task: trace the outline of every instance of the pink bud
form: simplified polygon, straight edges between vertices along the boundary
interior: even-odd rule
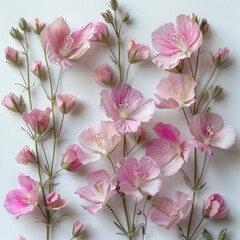
[[[45,26],[45,24],[41,22],[38,18],[35,18],[35,19],[32,24],[32,30],[33,30],[35,34],[40,35],[40,34],[44,28]]]
[[[7,48],[6,46],[5,53],[5,57],[6,59],[9,63],[17,66],[19,62],[19,57],[18,52],[17,50],[13,48],[8,46]]]
[[[107,63],[105,64],[104,64],[96,68],[93,72],[93,78],[94,78],[96,82],[103,84],[110,85],[112,84],[113,73],[111,69]]]
[[[65,207],[68,203],[70,201],[61,198],[61,197],[58,193],[54,192],[53,192],[49,194],[48,194],[46,198],[46,202],[48,206],[49,207],[53,210],[55,210],[55,211]]]
[[[2,104],[10,110],[15,112],[19,112],[21,115],[24,110],[24,105],[22,96],[19,97],[12,93],[8,93],[10,94],[6,95],[2,101]]]
[[[57,104],[58,108],[61,113],[66,114],[70,112],[74,106],[75,105],[76,97],[70,94],[65,94],[63,95],[59,95],[55,96],[57,97]]]
[[[45,72],[45,68],[43,66],[41,61],[34,61],[32,64],[33,71],[36,76],[40,79],[42,80],[44,78]]]
[[[128,59],[129,63],[136,63],[140,61],[146,60],[148,58],[150,50],[148,46],[140,44],[136,44],[133,40],[129,40],[128,45]]]
[[[26,240],[26,238],[21,234],[18,238],[17,240]]]
[[[80,237],[85,229],[85,227],[78,219],[73,225],[72,234],[73,238],[77,238]]]
[[[216,219],[223,218],[227,216],[229,212],[229,210],[225,205],[222,196],[219,194],[213,194],[204,202],[203,209],[203,216],[207,218]]]
[[[24,148],[17,154],[16,159],[17,162],[23,164],[27,165],[28,164],[34,163],[36,160],[36,159],[33,153],[30,149],[29,146],[24,146]]]
[[[146,132],[144,131],[142,127],[139,127],[137,131],[137,132],[134,133],[134,138],[136,142],[136,143],[140,143],[141,141],[145,140],[146,136]]]
[[[230,52],[226,47],[222,49],[220,47],[218,51],[215,55],[212,55],[212,59],[215,66],[217,67],[222,65],[227,61],[229,57],[229,52]]]
[[[99,22],[95,24],[95,31],[92,39],[91,39],[92,41],[101,42],[105,43],[107,40],[109,33],[108,29],[106,24],[102,22]]]

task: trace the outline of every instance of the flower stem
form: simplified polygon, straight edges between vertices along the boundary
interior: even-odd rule
[[[204,219],[205,219],[203,216],[202,218],[197,226],[193,232],[189,239],[191,239],[195,236],[194,235],[197,231],[201,225]]]

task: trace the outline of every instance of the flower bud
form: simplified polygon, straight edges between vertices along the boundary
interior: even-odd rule
[[[22,38],[21,34],[17,28],[13,28],[13,26],[10,31],[10,35],[15,39],[20,40]]]
[[[104,19],[106,23],[113,23],[113,15],[112,14],[108,9],[107,12],[101,13],[101,14]]]
[[[10,94],[6,95],[2,101],[2,104],[10,110],[14,112],[18,112],[18,113],[22,114],[24,110],[24,104],[22,96],[19,97],[12,93],[8,93]]]
[[[98,42],[106,43],[109,35],[109,32],[106,24],[102,22],[97,22],[99,23],[96,23],[95,27],[95,31],[92,39],[90,40]]]
[[[191,19],[198,24],[199,24],[199,20],[198,16],[193,13],[192,14]]]
[[[26,240],[26,238],[21,234],[18,238],[17,240]]]
[[[204,228],[203,234],[202,232],[203,238],[205,240],[211,240],[211,236],[209,232],[205,229]]]
[[[45,73],[45,68],[43,66],[41,61],[34,61],[32,64],[33,72],[40,80],[44,79]]]
[[[123,24],[124,23],[128,21],[130,17],[129,12],[127,12],[123,14],[122,19]]]
[[[224,230],[223,228],[217,236],[217,240],[225,240],[227,236],[227,229],[225,228]]]
[[[110,6],[112,9],[112,10],[116,11],[118,7],[118,1],[116,0],[110,0]]]
[[[142,127],[139,127],[137,131],[137,132],[134,133],[134,138],[137,144],[143,141],[144,139],[145,141],[146,136],[146,132],[144,131]]]
[[[94,70],[93,73],[93,77],[95,80],[97,82],[101,84],[105,84],[109,86],[113,85],[112,84],[113,73],[112,70],[107,63],[102,65],[101,65]]]
[[[70,112],[74,106],[76,101],[76,97],[70,94],[59,95],[59,94],[56,96],[57,100],[57,104],[58,108],[61,113],[66,114]]]
[[[230,52],[226,47],[222,49],[220,47],[218,51],[215,55],[212,55],[212,60],[215,66],[218,67],[222,65],[226,62],[227,62],[227,61],[229,57],[229,52]]]
[[[8,62],[9,63],[13,65],[18,66],[19,62],[19,55],[17,50],[13,48],[8,46],[7,48],[6,46],[4,53],[5,51],[5,57]]]
[[[21,164],[27,165],[32,163],[36,162],[36,158],[32,151],[31,150],[29,146],[24,146],[24,148],[18,153],[16,157],[16,161]]]
[[[212,86],[210,90],[210,95],[212,99],[216,99],[217,98],[221,95],[223,88],[218,85],[214,87]]]
[[[24,18],[21,18],[19,21],[19,28],[24,31],[26,31],[28,27],[28,24]]]
[[[85,229],[85,226],[78,220],[73,224],[72,233],[72,237],[75,238],[79,238],[82,234]]]
[[[35,34],[40,35],[40,34],[45,27],[45,24],[41,22],[38,18],[35,18],[35,19],[32,24],[32,29]]]
[[[67,205],[69,201],[61,198],[61,197],[58,193],[54,192],[50,193],[49,193],[46,198],[46,202],[49,208],[50,208],[55,211],[59,210],[59,209],[63,208]]]
[[[209,23],[208,22],[204,17],[201,22],[199,28],[200,26],[200,31],[201,31],[203,35],[207,33],[209,29]]]

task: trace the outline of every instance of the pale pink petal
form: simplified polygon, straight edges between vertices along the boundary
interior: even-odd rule
[[[184,163],[184,161],[182,157],[182,156],[177,155],[166,164],[165,165],[163,169],[163,175],[170,176],[177,173]]]
[[[179,191],[178,193],[177,191],[177,203],[181,209],[183,213],[183,217],[185,218],[189,213],[191,209],[192,205],[192,200],[191,196]]]
[[[168,141],[173,143],[177,143],[179,140],[180,133],[178,129],[172,125],[170,124],[165,124],[161,122],[160,122],[156,124],[154,128],[155,133],[161,138]]]

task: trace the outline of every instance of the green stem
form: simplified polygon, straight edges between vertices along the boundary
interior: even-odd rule
[[[213,98],[211,98],[206,105],[203,111],[203,113],[205,113],[207,109],[213,100]]]
[[[129,219],[128,212],[126,204],[125,196],[123,196],[122,201],[123,199],[123,204],[125,216],[127,224],[128,232],[128,234],[129,240],[132,240],[131,226],[130,225]]]
[[[201,220],[193,232],[189,239],[191,240],[192,239],[194,235],[197,231],[201,225],[204,219],[205,219],[203,216]]]
[[[125,82],[127,83],[129,71],[131,64],[132,63],[129,63],[126,74]]]
[[[196,191],[193,191],[192,200],[192,204],[190,214],[190,216],[187,229],[187,239],[191,239],[189,237],[190,235],[191,227],[193,216],[195,204]]]
[[[207,159],[207,154],[205,154],[205,156],[203,166],[201,171],[200,176],[197,182],[197,186],[196,186],[198,189],[200,182],[201,184],[201,182],[205,168]]]
[[[187,122],[188,127],[190,124],[190,123],[187,116],[186,112],[184,108],[182,108],[185,118]]]
[[[59,130],[57,136],[57,140],[59,138],[61,133],[64,120],[65,114],[62,114],[61,122],[60,125]]]
[[[110,161],[112,167],[115,175],[116,175],[116,170],[112,160],[109,155],[107,157]]]
[[[53,95],[56,95],[59,87],[60,81],[62,75],[63,69],[63,67],[61,67],[58,78],[57,82],[56,91],[55,89],[55,94]]]
[[[118,61],[116,56],[111,47],[112,46],[110,46],[108,41],[106,41],[106,43],[110,51],[115,62],[116,64],[117,62]]]
[[[192,77],[194,78],[194,74],[193,69],[191,62],[189,58],[188,59],[187,57],[188,61],[189,64]]]

